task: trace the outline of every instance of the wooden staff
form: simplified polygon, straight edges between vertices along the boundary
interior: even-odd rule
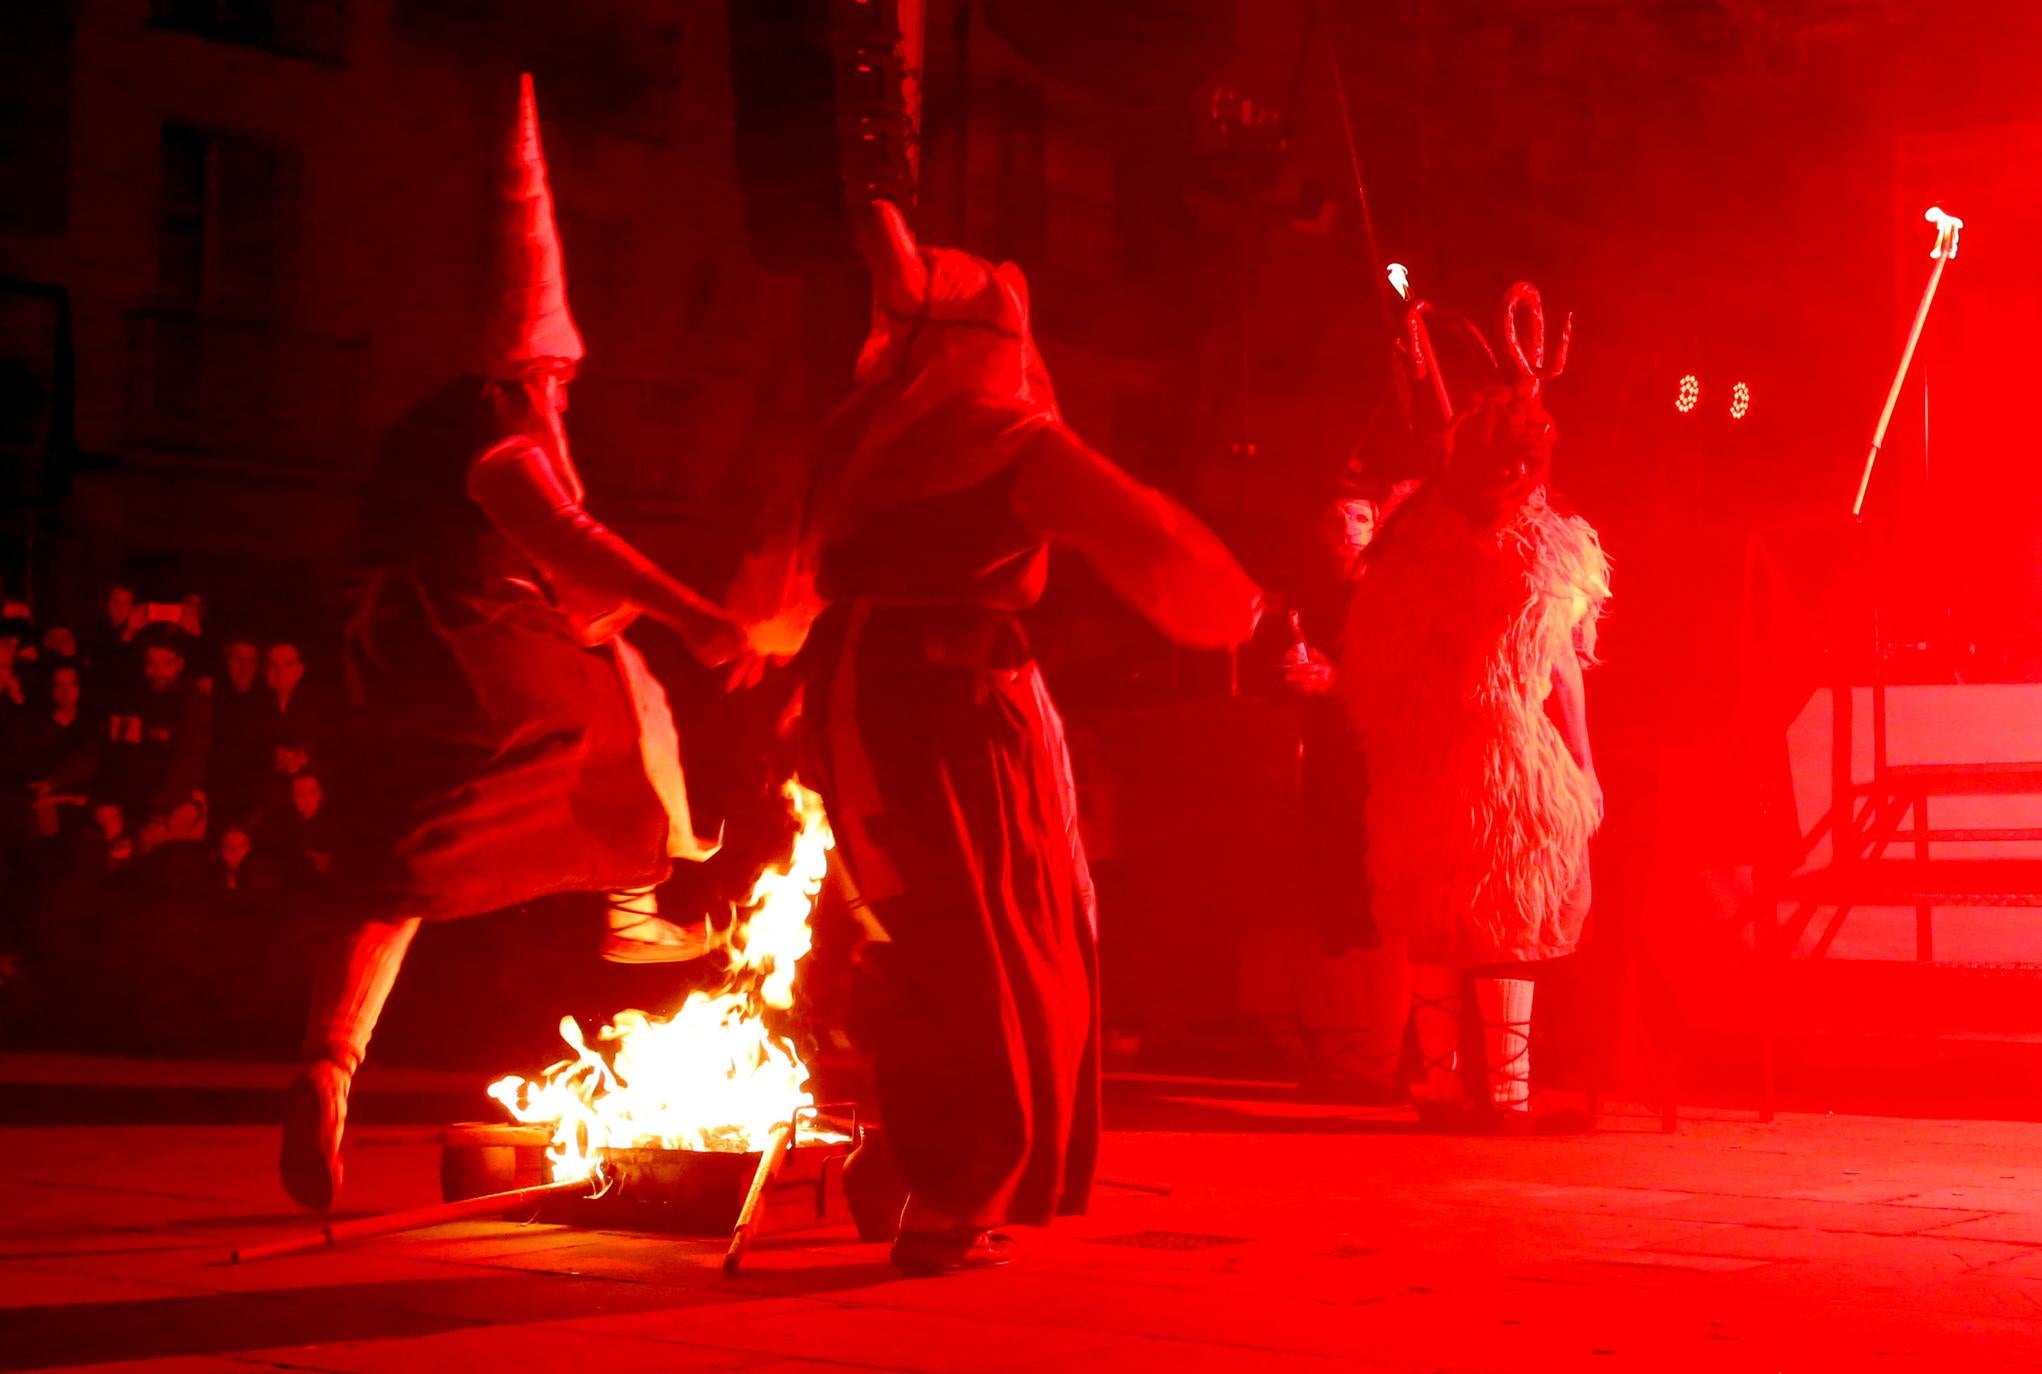
[[[1450,425],[1454,417],[1453,405],[1433,344],[1426,316],[1435,309],[1429,301],[1413,300],[1407,313],[1408,344],[1415,380],[1430,379],[1442,426]]]
[[[1942,211],[1939,207],[1930,207],[1924,218],[1938,229],[1931,255],[1934,264],[1916,313],[1866,457],[1852,510],[1853,518],[1860,519],[1875,465],[1944,270],[1956,255],[1963,221]]]
[[[795,1137],[795,1124],[792,1120],[776,1125],[756,1170],[723,1262],[722,1271],[726,1278],[736,1276],[756,1231],[758,1215],[766,1190],[790,1153]]]
[[[556,1197],[594,1195],[595,1187],[589,1178],[545,1184],[328,1225],[314,1235],[232,1251],[229,1262],[239,1264],[332,1248],[346,1241],[416,1230],[459,1220],[494,1217]]]
[[[1406,316],[1406,352],[1411,360],[1413,381],[1431,380],[1442,428],[1450,426],[1455,414],[1449,389],[1441,369],[1429,322],[1434,316],[1458,332],[1486,359],[1492,371],[1496,368],[1495,354],[1478,328],[1458,312],[1442,309],[1431,302],[1411,296]],[[1399,294],[1409,295],[1408,273],[1400,273],[1390,279]]]

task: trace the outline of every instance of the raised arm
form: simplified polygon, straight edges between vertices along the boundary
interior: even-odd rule
[[[586,594],[609,600],[616,608],[640,611],[672,627],[701,661],[712,666],[728,661],[741,648],[741,637],[726,613],[672,577],[583,508],[578,494],[568,487],[543,448],[520,436],[494,446],[475,460],[468,474],[468,492],[500,530],[550,576],[568,585],[569,595]],[[586,616],[593,625],[615,632],[621,614]]]
[[[1012,499],[1014,511],[1035,534],[1081,552],[1116,591],[1172,640],[1195,649],[1224,649],[1241,645],[1253,632],[1261,614],[1261,593],[1220,540],[1188,511],[1159,492],[1132,478],[1061,425],[1046,425],[1024,452]]]

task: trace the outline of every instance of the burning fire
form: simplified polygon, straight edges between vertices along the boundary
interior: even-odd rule
[[[596,1177],[608,1149],[641,1148],[747,1152],[765,1149],[774,1130],[813,1104],[808,1072],[791,1042],[768,1027],[764,1013],[790,1009],[797,966],[812,946],[809,917],[826,872],[832,836],[818,795],[791,778],[782,790],[801,827],[785,866],[762,872],[724,942],[729,967],[715,990],[692,992],[676,1015],[663,1021],[636,1010],[621,1011],[590,1047],[573,1017],[563,1017],[560,1031],[575,1055],[546,1069],[535,1081],[508,1075],[487,1089],[519,1122],[554,1126],[549,1156],[554,1181]]]

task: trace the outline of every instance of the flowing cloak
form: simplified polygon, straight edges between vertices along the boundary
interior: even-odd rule
[[[656,883],[669,872],[669,855],[693,852],[674,729],[663,693],[619,631],[619,618],[571,614],[562,603],[599,600],[552,568],[549,576],[483,512],[477,489],[487,471],[494,496],[531,487],[535,509],[562,483],[580,493],[572,474],[544,473],[545,453],[518,439],[495,445],[480,382],[452,386],[398,426],[384,446],[365,514],[363,553],[372,570],[343,644],[350,701],[343,722],[343,858],[335,862],[340,907],[349,919],[452,918],[490,912],[561,892],[614,890]]]
[[[930,495],[902,495],[853,514],[823,546],[818,589],[830,603],[808,644],[806,714],[816,775],[851,879],[889,938],[868,948],[862,1034],[870,1043],[881,1116],[911,1192],[939,1210],[979,1225],[1036,1224],[1086,1208],[1099,1130],[1096,922],[1063,730],[1016,616],[1041,596],[1049,547],[1014,514],[1013,487],[1028,444],[1059,442],[1061,425],[1017,426],[1013,411],[964,395],[936,407],[886,442],[892,472],[928,471],[949,454],[961,476]]]
[[[1593,660],[1595,622],[1609,594],[1608,563],[1588,523],[1553,511],[1541,495],[1494,536],[1481,535],[1434,489],[1414,498],[1374,547],[1350,611],[1341,683],[1369,760],[1370,788],[1367,812],[1374,915],[1386,934],[1406,938],[1414,961],[1465,966],[1538,960],[1573,952],[1589,909],[1588,844],[1598,822],[1590,787],[1545,708],[1560,654]]]

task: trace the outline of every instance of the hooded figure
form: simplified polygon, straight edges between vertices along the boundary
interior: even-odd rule
[[[1124,474],[1065,427],[1030,332],[1026,286],[1017,268],[916,243],[897,209],[874,204],[862,243],[874,281],[874,325],[857,366],[858,388],[832,419],[807,516],[822,611],[807,649],[806,709],[814,763],[849,877],[886,937],[865,950],[862,1031],[872,1055],[880,1113],[910,1195],[893,1258],[915,1274],[1005,1262],[1012,1242],[993,1229],[1085,1210],[1099,1133],[1096,921],[1063,731],[1018,619],[1042,594],[1052,543],[1084,552],[1113,587],[1180,643],[1217,650],[1242,643],[1259,617],[1259,593],[1224,547],[1185,510]]]
[[[1386,934],[1409,945],[1426,1077],[1412,1089],[1424,1112],[1450,1124],[1507,1131],[1529,1126],[1529,1035],[1533,964],[1574,952],[1589,908],[1589,840],[1601,821],[1602,800],[1589,747],[1581,669],[1593,660],[1596,622],[1610,593],[1608,563],[1588,522],[1555,512],[1546,493],[1555,426],[1531,383],[1487,388],[1453,422],[1443,474],[1413,496],[1374,548],[1350,610],[1347,643],[1368,646],[1344,662],[1340,679],[1367,757],[1371,783],[1367,811],[1374,916]],[[1488,1053],[1484,1101],[1464,1107],[1456,1060],[1462,975],[1471,971]]]
[[[659,919],[651,894],[676,857],[704,859],[715,847],[697,839],[688,814],[674,725],[664,694],[622,632],[642,615],[670,626],[705,664],[727,661],[743,644],[729,617],[662,571],[588,513],[561,421],[566,387],[584,351],[568,305],[530,78],[522,78],[519,114],[498,177],[498,288],[480,362],[482,377],[456,381],[400,423],[386,439],[364,524],[376,569],[345,639],[351,713],[336,799],[347,815],[333,873],[335,907],[349,922],[316,967],[306,1045],[308,1069],[290,1090],[280,1172],[293,1198],[323,1210],[337,1193],[347,1091],[419,922],[488,913],[567,891],[611,893],[602,956],[617,962],[676,962],[704,953],[703,936]]]

